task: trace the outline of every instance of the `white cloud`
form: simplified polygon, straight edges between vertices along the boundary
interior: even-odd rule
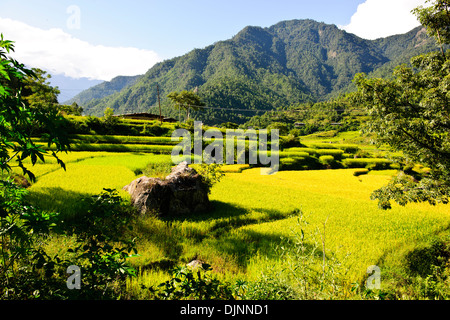
[[[420,25],[416,17],[410,11],[421,5],[425,5],[425,0],[367,0],[359,5],[356,12],[352,17],[349,25],[344,26],[340,26],[340,28],[350,33],[356,34],[360,37],[367,39],[372,39],[405,33]]]
[[[125,75],[134,75],[143,74],[156,63],[162,61],[156,52],[129,47],[111,47],[100,45],[94,45],[76,38],[60,29],[56,28],[45,30],[30,26],[22,22],[6,18],[0,18],[0,32],[4,34],[4,38],[15,42],[15,51],[12,55],[16,60],[29,66],[44,69],[53,74],[61,74],[74,78],[85,78],[110,81],[114,76]]]

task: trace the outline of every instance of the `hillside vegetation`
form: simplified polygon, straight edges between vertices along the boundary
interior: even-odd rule
[[[162,107],[164,115],[178,118],[179,114],[165,98],[172,91],[191,90],[198,87],[198,93],[208,108],[192,114],[194,118],[208,124],[218,124],[229,121],[243,124],[253,116],[268,110],[274,110],[303,102],[313,102],[330,98],[354,89],[352,82],[354,75],[359,72],[370,73],[379,76],[388,76],[394,67],[401,63],[408,63],[412,56],[437,49],[435,43],[420,26],[405,34],[372,41],[363,39],[339,29],[333,25],[329,25],[311,20],[293,20],[281,22],[268,28],[250,26],[245,28],[231,39],[217,42],[202,49],[195,49],[185,55],[164,61],[155,65],[133,84],[113,93],[105,91],[105,97],[88,101],[83,98],[86,94],[73,98],[78,104],[83,100],[82,105],[86,114],[101,116],[105,108],[110,107],[118,114],[149,111],[157,113],[157,85],[160,86]]]

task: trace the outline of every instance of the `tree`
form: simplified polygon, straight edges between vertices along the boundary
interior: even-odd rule
[[[103,129],[107,131],[106,132],[110,134],[114,132],[116,125],[118,124],[120,120],[118,117],[114,116],[114,109],[107,107],[104,111],[104,116],[101,123],[103,125]]]
[[[35,208],[25,201],[25,190],[19,187],[9,180],[3,180],[4,173],[11,174],[12,168],[11,161],[15,159],[17,164],[32,181],[36,178],[24,165],[24,160],[29,158],[34,166],[38,159],[44,160],[44,156],[48,153],[40,145],[36,145],[32,139],[33,130],[38,126],[44,132],[42,136],[50,148],[54,145],[56,150],[51,152],[60,165],[65,169],[64,163],[58,158],[56,153],[60,151],[66,151],[70,148],[64,129],[64,120],[54,108],[41,108],[39,104],[46,105],[56,102],[53,98],[47,102],[43,99],[34,99],[43,96],[35,95],[39,90],[33,89],[47,89],[39,85],[39,77],[43,75],[26,68],[21,64],[8,56],[14,49],[13,41],[5,40],[0,33],[0,170],[2,174],[0,183],[0,299],[18,297],[27,299],[39,297],[42,289],[47,291],[49,296],[56,296],[55,288],[51,282],[52,276],[47,277],[44,282],[39,275],[55,275],[55,264],[59,263],[60,258],[50,258],[43,249],[42,240],[53,226],[58,214],[46,212]]]
[[[25,85],[22,95],[23,93],[24,98],[32,108],[40,108],[44,110],[54,109],[53,110],[58,109],[58,101],[57,96],[61,93],[57,87],[52,87],[48,81],[52,77],[41,69],[33,68],[33,75],[27,76],[24,80]]]
[[[42,210],[31,205],[26,198],[27,190],[21,188],[8,179],[0,178],[0,299],[28,300],[33,299],[93,299],[116,298],[122,295],[115,291],[124,287],[126,276],[134,275],[135,270],[125,263],[132,251],[136,253],[133,240],[128,238],[124,230],[130,231],[129,222],[134,211],[120,197],[115,190],[105,189],[105,192],[86,200],[85,212],[80,213],[80,226],[74,221],[62,224],[58,214]],[[43,137],[48,143],[49,148],[55,145],[56,151],[51,153],[64,168],[64,163],[58,158],[56,152],[68,150],[70,145],[65,134],[64,119],[56,108],[51,107],[55,100],[53,95],[40,94],[33,96],[37,93],[51,93],[44,82],[39,81],[45,78],[6,55],[14,50],[13,41],[5,40],[0,34],[0,171],[10,173],[11,169],[10,162],[15,158],[22,169],[34,180],[34,175],[24,167],[24,160],[29,158],[34,165],[38,158],[42,160],[47,152],[40,146],[34,144],[31,133],[35,124],[45,131]],[[59,233],[66,231],[68,235],[75,237],[79,245],[74,248],[67,248],[72,257],[65,261],[57,255],[50,256],[46,249],[46,238],[57,225]],[[65,279],[68,265],[83,266],[84,284],[88,290],[67,290]]]
[[[41,108],[34,104],[33,87],[29,81],[32,77],[38,81],[39,75],[34,71],[26,68],[21,64],[7,55],[15,50],[11,40],[4,40],[2,33],[0,39],[0,170],[11,172],[11,161],[15,158],[18,167],[22,168],[24,175],[28,175],[32,181],[36,177],[24,165],[24,160],[29,157],[33,166],[39,158],[44,162],[44,156],[49,153],[32,140],[33,128],[39,127],[44,134],[42,136],[50,149],[54,144],[55,151],[51,151],[52,156],[56,158],[58,163],[65,169],[64,163],[58,158],[57,153],[63,151],[68,151],[70,147],[68,137],[64,129],[65,120],[54,108]],[[39,99],[39,103],[44,102]]]
[[[108,107],[104,110],[104,121],[107,122],[112,122],[116,121],[114,119],[114,110],[112,108]]]
[[[402,171],[385,186],[373,192],[372,199],[378,199],[380,207],[384,209],[392,208],[390,202],[392,200],[403,206],[410,202],[448,203],[450,194],[450,100],[450,53],[434,52],[415,57],[411,59],[412,68],[405,65],[397,67],[394,72],[394,79],[390,80],[376,79],[370,79],[359,73],[354,80],[358,88],[357,102],[365,105],[371,118],[365,128],[366,133],[376,133],[376,143],[381,144],[386,143],[392,147],[394,151],[401,151],[404,156],[404,166]],[[431,10],[420,8],[414,10],[421,20],[428,21],[435,21],[432,16],[447,16],[448,2],[437,0]],[[450,43],[450,38],[446,34],[448,26],[430,22],[425,25],[432,35],[436,35],[440,43]],[[425,172],[416,172],[411,169],[415,164],[421,164],[430,169]]]
[[[287,124],[282,122],[272,122],[268,127],[267,125],[267,130],[271,131],[269,130],[275,129],[279,130],[280,134],[283,135],[287,135],[289,132],[289,128]]]
[[[176,108],[180,109],[182,108],[186,110],[186,120],[189,120],[190,116],[190,109],[197,111],[202,109],[203,103],[200,98],[195,92],[185,90],[180,92],[172,92],[167,96],[172,102]]]
[[[66,115],[70,115],[81,116],[83,112],[83,108],[80,106],[75,102],[74,102],[70,105],[59,105],[58,109],[60,110],[62,114]]]
[[[412,11],[417,17],[420,22],[427,30],[428,34],[436,39],[441,49],[442,56],[445,56],[443,48],[443,45],[450,43],[450,1],[444,0],[435,0],[430,7],[426,7],[420,6],[416,8]],[[428,3],[433,2],[430,0],[425,1]]]

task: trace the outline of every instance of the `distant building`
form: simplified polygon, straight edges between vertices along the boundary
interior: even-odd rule
[[[294,125],[296,127],[301,127],[305,126],[305,123],[296,122]]]
[[[126,119],[141,120],[160,120],[160,116],[155,114],[149,113],[132,113],[134,114],[130,114],[116,115],[114,116]],[[165,122],[177,122],[177,120],[172,118],[167,117],[163,117],[162,121]]]
[[[115,116],[126,119],[143,120],[159,120],[160,118],[160,116],[155,114],[147,113],[132,113],[134,114],[130,114],[116,115]]]

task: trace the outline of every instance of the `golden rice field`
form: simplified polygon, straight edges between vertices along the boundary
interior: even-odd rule
[[[141,218],[136,225],[139,257],[132,258],[131,263],[140,270],[140,277],[129,281],[128,286],[135,295],[139,296],[140,284],[156,284],[168,278],[168,269],[160,266],[185,263],[195,258],[208,262],[219,275],[226,279],[256,279],[264,270],[285,268],[285,261],[276,254],[282,238],[288,238],[301,229],[306,233],[306,241],[319,243],[327,258],[333,256],[341,262],[347,271],[349,281],[363,281],[368,265],[384,266],[395,255],[448,228],[450,219],[450,208],[444,205],[412,204],[405,207],[394,205],[391,211],[381,211],[370,197],[371,192],[386,183],[394,171],[374,171],[358,177],[353,176],[354,169],[307,171],[280,171],[273,175],[261,175],[261,169],[235,165],[223,168],[227,175],[212,190],[210,198],[217,210],[207,214],[190,217],[167,219],[152,217]],[[148,163],[169,162],[171,157],[166,155],[96,152],[72,152],[66,156],[67,171],[58,168],[55,163],[37,164],[33,169],[39,179],[30,188],[30,196],[33,201],[47,209],[60,211],[68,216],[76,215],[80,197],[101,192],[102,188],[114,188],[119,190],[135,178],[137,169],[143,169]],[[297,222],[300,215],[294,214],[296,209],[300,209],[309,225],[301,227]],[[49,245],[57,248],[60,240],[56,235]]]
[[[389,176],[383,175],[369,175],[354,177],[352,169],[319,171],[285,171],[269,176],[260,175],[259,169],[250,169],[238,175],[228,175],[226,179],[214,188],[212,198],[222,201],[227,198],[229,203],[254,210],[276,210],[287,212],[298,208],[302,210],[309,225],[307,229],[311,235],[317,229],[325,233],[326,247],[329,252],[335,254],[348,267],[350,277],[354,280],[362,279],[369,265],[377,265],[384,256],[406,244],[421,240],[448,227],[450,215],[450,207],[442,205],[432,207],[427,204],[411,205],[404,207],[395,206],[390,212],[378,209],[376,202],[370,200],[370,192],[388,182]],[[238,233],[258,232],[268,236],[277,236],[288,235],[289,231],[296,227],[297,216],[276,221],[246,226],[234,231]],[[257,257],[250,265],[257,270],[264,261]],[[326,221],[325,232],[323,225]]]

